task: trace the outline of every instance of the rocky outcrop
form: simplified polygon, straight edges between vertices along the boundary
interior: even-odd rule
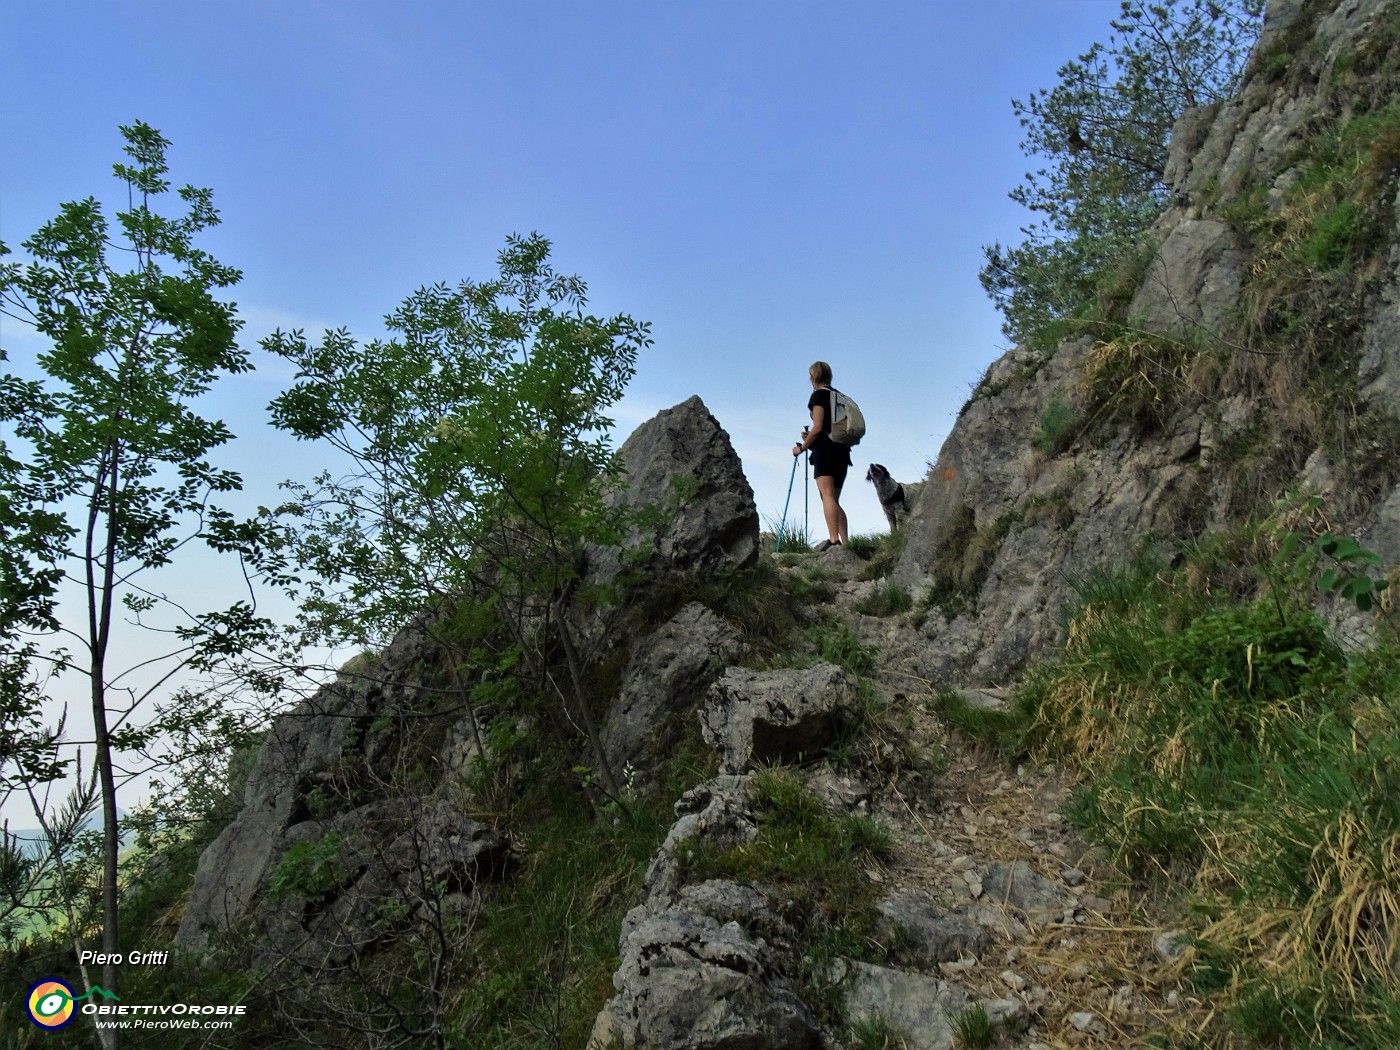
[[[1354,56],[1379,39],[1400,10],[1393,0],[1342,0],[1338,4],[1275,0],[1237,97],[1184,114],[1173,133],[1166,177],[1175,199],[1155,227],[1157,247],[1125,312],[1128,326],[1109,343],[1089,335],[1064,343],[1048,356],[1020,346],[989,366],[938,455],[907,528],[908,540],[894,577],[934,605],[922,631],[928,645],[905,656],[905,671],[940,683],[1002,679],[1060,643],[1059,613],[1074,601],[1073,583],[1098,567],[1127,562],[1147,538],[1166,548],[1228,524],[1245,487],[1255,505],[1281,495],[1289,480],[1299,489],[1331,496],[1338,468],[1324,447],[1280,449],[1268,481],[1225,469],[1225,456],[1250,440],[1270,411],[1246,382],[1222,391],[1188,378],[1185,362],[1193,346],[1236,341],[1244,285],[1260,262],[1228,207],[1245,191],[1277,212],[1300,175],[1302,148],[1323,127],[1340,125],[1365,101]],[[1393,418],[1400,400],[1400,251],[1392,250],[1385,273],[1344,324],[1356,328],[1357,402],[1349,411]],[[1350,515],[1344,526],[1393,562],[1400,560],[1400,492],[1388,483],[1378,494],[1345,494],[1331,510]],[[1400,244],[1400,199],[1397,195],[1388,240]],[[1136,367],[1134,340],[1157,340]],[[1362,453],[1384,463],[1383,445]]]
[[[249,776],[240,814],[203,853],[175,944],[186,951],[203,951],[215,932],[235,925],[250,931],[254,954],[268,961],[332,960],[393,933],[384,919],[386,900],[398,897],[397,914],[423,880],[469,901],[480,883],[497,877],[508,868],[504,837],[464,815],[464,776],[482,731],[442,681],[456,679],[425,617],[399,634],[379,657],[344,675],[275,721]],[[647,529],[634,531],[627,549],[590,552],[587,584],[617,588],[624,562],[654,589],[685,573],[725,573],[751,563],[758,551],[758,519],[751,490],[726,434],[697,396],[642,425],[618,452],[625,483],[608,495],[614,506],[656,510]],[[599,660],[626,645],[626,669],[605,728],[606,751],[620,768],[630,762],[644,773],[674,744],[680,720],[743,647],[732,629],[701,604],[686,605],[656,632],[642,630],[632,603],[620,602],[597,610],[572,609],[583,648]]]
[[[504,835],[462,814],[442,799],[430,800],[422,810],[416,799],[372,803],[322,821],[307,821],[289,828],[282,837],[285,858],[297,858],[296,848],[306,847],[304,866],[287,863],[287,872],[296,874],[295,884],[285,889],[274,880],[256,915],[265,935],[254,943],[252,963],[260,969],[289,964],[311,968],[342,965],[353,956],[392,939],[422,911],[456,907],[464,915],[470,913],[478,887],[503,875],[509,864],[509,847]]]
[[[1188,339],[1198,331],[1217,332],[1239,308],[1239,294],[1249,257],[1238,235],[1228,223],[1214,219],[1183,219],[1167,233],[1155,259],[1149,266],[1128,310],[1145,329]]]
[[[583,592],[616,594],[637,579],[656,601],[643,610],[605,602],[570,609],[584,654],[612,689],[602,735],[609,760],[646,776],[692,718],[720,757],[721,773],[685,794],[620,933],[613,997],[596,1019],[591,1049],[663,1047],[673,1050],[805,1050],[850,1045],[833,1021],[881,1023],[911,1048],[953,1048],[958,1019],[980,1008],[1010,1047],[1041,1047],[1047,1019],[1069,1024],[1069,1041],[1112,1045],[1124,1021],[1173,1006],[1135,991],[1130,973],[1114,988],[1080,957],[1116,903],[1097,896],[1085,857],[1053,807],[1030,818],[1004,804],[1023,780],[995,762],[944,771],[922,799],[912,777],[872,778],[809,768],[800,775],[828,810],[903,821],[904,864],[870,865],[860,944],[822,970],[799,956],[801,908],[779,888],[697,875],[697,858],[753,843],[766,819],[749,796],[756,766],[817,759],[835,738],[857,693],[848,674],[830,666],[758,671],[730,666],[744,654],[742,638],[711,609],[667,594],[668,583],[687,574],[729,572],[758,556],[758,513],[729,438],[697,397],[645,423],[619,451],[627,482],[608,495],[613,505],[654,512],[619,548],[587,551]],[[931,602],[921,626],[888,629],[853,615],[858,633],[886,648],[883,686],[895,704],[913,681],[999,680],[1060,641],[1059,617],[1077,577],[1129,555],[1138,538],[1194,536],[1222,522],[1223,491],[1211,464],[1252,424],[1255,409],[1240,393],[1147,398],[1127,417],[1084,380],[1114,349],[1084,336],[1046,356],[1018,347],[990,366],[933,466],[911,519],[895,579]],[[431,889],[470,915],[479,886],[508,875],[513,861],[503,835],[470,816],[460,789],[474,724],[422,687],[448,670],[420,625],[398,637],[363,678],[346,676],[276,723],[250,777],[243,813],[204,854],[178,944],[202,950],[216,929],[253,928],[259,964],[337,962],[376,947]],[[1288,166],[1321,112],[1310,92],[1344,52],[1395,11],[1395,0],[1343,0],[1324,12],[1315,0],[1274,0],[1247,86],[1238,99],[1184,115],[1173,136],[1167,179],[1178,199],[1158,225],[1158,249],[1128,305],[1135,325],[1155,338],[1183,343],[1230,326],[1251,266],[1249,238],[1214,206],[1251,179],[1275,205],[1296,175]],[[1400,417],[1400,252],[1391,253],[1391,275],[1358,323],[1359,396]],[[1400,490],[1380,493],[1359,521],[1363,541],[1400,560]],[[1298,479],[1322,487],[1332,472],[1321,448],[1299,459]],[[854,575],[860,559],[845,547],[820,556],[823,573]],[[1280,89],[1275,72],[1292,48],[1309,67]],[[418,774],[421,792],[387,788],[402,770]],[[1078,422],[1057,435],[1052,417],[1068,414]],[[835,912],[844,901],[804,903]]]
[[[865,1026],[923,1050],[951,1050],[959,1045],[958,1024],[975,1011],[1007,1045],[1036,1047],[1037,1043],[1016,1041],[1033,1023],[1033,1002],[1046,1002],[1047,993],[1008,970],[996,995],[966,980],[999,952],[1014,957],[1006,945],[1054,925],[1073,932],[1081,921],[1079,900],[1026,861],[976,860],[935,840],[932,864],[948,868],[949,886],[921,884],[929,873],[927,861],[919,866],[920,888],[895,885],[874,902],[862,958],[839,957],[816,966],[810,953],[806,906],[768,883],[749,885],[694,874],[724,852],[746,853],[770,819],[756,764],[807,762],[794,776],[835,815],[870,814],[877,794],[850,773],[838,774],[818,763],[832,726],[850,715],[856,692],[847,672],[822,663],[810,668],[763,671],[729,667],[713,686],[699,714],[705,738],[721,755],[724,772],[686,793],[675,806],[676,820],[647,870],[642,900],[623,920],[619,942],[620,964],[612,979],[617,993],[597,1016],[588,1050],[664,1047],[674,1050],[733,1048],[832,1048],[850,1046],[848,1026]],[[924,838],[931,829],[905,804],[913,824],[905,830]],[[821,898],[815,906],[836,915],[852,903]],[[942,820],[962,825],[977,818],[966,807]],[[1004,995],[1008,980],[1025,995]],[[855,593],[843,588],[841,602],[855,601]],[[1016,845],[1029,851],[1029,832]],[[871,870],[872,886],[886,878]]]
[[[427,737],[448,736],[459,715],[432,716],[429,682],[440,669],[441,655],[420,626],[401,633],[379,658],[371,673],[345,674],[274,723],[248,777],[242,811],[200,856],[191,898],[175,940],[186,951],[204,948],[210,932],[243,921],[263,898],[283,856],[294,844],[326,841],[388,841],[415,828],[422,814],[387,796],[375,776],[385,777],[419,747],[400,720],[410,712],[419,712],[416,729]],[[419,828],[426,838],[477,837],[478,828],[447,831],[436,807],[425,807],[437,816],[438,830]],[[338,869],[363,874],[371,864],[349,857]],[[286,928],[293,903],[269,917],[275,927]],[[338,891],[355,880],[347,874],[325,892]]]
[[[613,980],[618,993],[599,1014],[589,1046],[595,1050],[617,1047],[665,1047],[669,1050],[759,1050],[770,1047],[813,1050],[821,1046],[817,1021],[794,989],[760,932],[784,929],[772,898],[761,890],[718,879],[689,884],[686,873],[689,857],[697,848],[740,846],[756,837],[757,825],[748,801],[748,776],[721,775],[686,793],[676,805],[677,820],[648,869],[644,900],[624,920],[620,941],[621,964]]]
[[[747,935],[737,922],[722,923],[689,907],[676,907],[646,918],[625,937],[621,946],[621,966],[614,980],[620,992],[595,1028],[592,1047],[618,1046],[655,1050],[819,1050],[822,1044],[816,1020],[779,968],[765,943]]]
[[[735,630],[704,605],[692,601],[653,633],[644,637],[632,651],[618,694],[611,705],[604,732],[605,749],[615,769],[651,770],[669,751],[682,732],[681,717],[692,712],[726,667],[742,653],[743,645]]]
[[[753,494],[728,436],[697,395],[644,423],[624,443],[617,454],[624,468],[625,485],[610,496],[612,505],[659,512],[657,526],[636,529],[620,550],[595,550],[590,553],[589,583],[612,581],[624,566],[651,575],[682,571],[724,572],[751,565],[759,553],[759,520]]]

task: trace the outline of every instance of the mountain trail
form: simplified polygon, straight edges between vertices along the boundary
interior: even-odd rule
[[[1035,763],[1013,767],[987,747],[949,728],[936,711],[936,688],[910,671],[907,655],[923,644],[909,613],[875,617],[856,611],[884,582],[858,579],[863,564],[851,553],[838,550],[807,559],[792,569],[831,583],[837,594],[823,612],[881,655],[867,677],[882,702],[887,738],[868,741],[876,769],[864,807],[894,830],[894,854],[867,872],[892,897],[912,897],[932,904],[943,913],[969,917],[990,935],[978,951],[963,951],[924,970],[959,985],[974,1000],[1013,1000],[1024,1004],[1028,1033],[1003,1032],[1001,1045],[1035,1050],[1085,1046],[1136,1047],[1166,1029],[1202,1031],[1211,1021],[1210,1005],[1189,994],[1184,972],[1191,938],[1170,925],[1167,902],[1151,899],[1121,880],[1064,816],[1075,780],[1068,771]],[[961,691],[973,703],[1005,707],[1010,689],[967,683]],[[903,1044],[912,1050],[939,1043],[907,1031]]]

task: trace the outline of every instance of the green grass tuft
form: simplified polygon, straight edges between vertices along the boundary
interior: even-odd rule
[[[853,609],[860,614],[883,618],[901,614],[910,611],[914,605],[908,588],[897,584],[887,583],[856,604]]]
[[[992,1045],[995,1037],[995,1029],[982,1003],[978,1003],[959,1012],[951,1018],[952,1028],[959,1045],[967,1050],[984,1050]]]

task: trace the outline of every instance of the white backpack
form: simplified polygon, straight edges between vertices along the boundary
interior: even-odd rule
[[[858,444],[866,432],[866,424],[862,413],[855,401],[848,396],[832,387],[833,418],[828,435],[833,442],[853,447]]]

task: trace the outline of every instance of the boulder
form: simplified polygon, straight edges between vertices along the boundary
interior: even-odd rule
[[[953,1050],[958,1045],[952,1018],[972,1007],[972,1001],[960,987],[947,981],[919,973],[898,970],[862,962],[840,964],[847,1018],[853,1021],[882,1020],[910,1050]]]
[[[979,956],[992,944],[988,932],[970,918],[951,913],[912,893],[894,893],[877,904],[878,920],[877,930],[885,942],[897,944],[902,953],[912,957],[922,966],[932,968],[942,962],[953,962],[965,956]]]
[[[697,395],[660,413],[638,428],[619,449],[618,458],[624,470],[624,482],[609,495],[609,505],[661,512],[658,524],[636,528],[623,545],[626,557],[619,550],[595,548],[589,552],[587,582],[604,586],[615,580],[625,564],[650,576],[678,571],[724,572],[752,565],[759,553],[759,518],[752,491],[728,436]]]
[[[648,1050],[819,1050],[823,1044],[817,1021],[780,970],[764,941],[749,937],[736,922],[721,923],[707,915],[677,907],[652,916],[624,935],[620,967],[613,979],[619,995],[609,1003],[595,1024],[590,1050],[606,1050],[609,1046],[644,1047]]]
[[[1014,908],[1034,921],[1060,917],[1066,908],[1074,907],[1074,900],[1060,885],[1034,871],[1028,862],[1019,860],[1011,863],[998,862],[991,865],[981,876],[981,882],[988,899],[996,903]]]
[[[818,757],[835,738],[843,716],[854,699],[854,687],[848,675],[838,666],[823,663],[811,668],[759,671],[730,667],[711,688],[701,715],[701,728],[706,741],[722,753],[722,767],[729,772],[743,772],[762,762],[793,762]]]
[[[898,970],[866,963],[838,961],[832,974],[842,987],[847,1018],[853,1021],[881,1020],[894,1037],[894,1043],[910,1050],[957,1050],[962,1044],[956,1033],[955,1019],[980,1005],[993,1028],[1005,1032],[1023,1032],[1030,1024],[1030,1012],[1025,1003],[1017,999],[973,999],[958,985],[921,973]]]

